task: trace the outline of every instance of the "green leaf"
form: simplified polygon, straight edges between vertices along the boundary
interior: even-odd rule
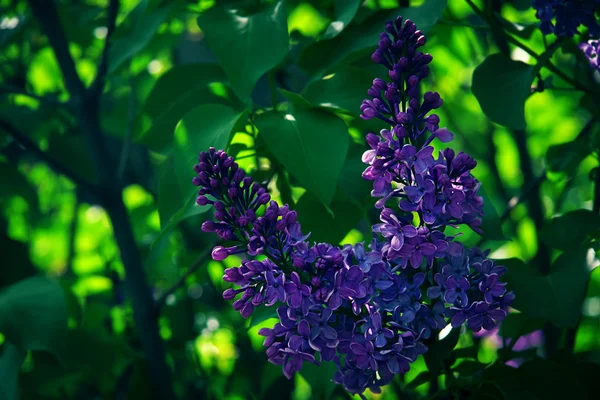
[[[362,161],[362,156],[366,148],[351,141],[344,165],[342,169],[338,183],[339,189],[349,198],[362,205],[372,205],[374,201],[370,194],[373,183],[362,178],[362,174],[367,166]]]
[[[227,78],[219,65],[199,63],[176,66],[160,77],[153,88],[144,106],[142,114],[151,119],[151,126],[135,140],[144,144],[154,151],[164,151],[170,148],[172,141],[172,134],[178,122],[190,111],[199,105],[208,103],[229,105],[238,108],[242,105],[225,82]]]
[[[175,171],[173,159],[171,154],[161,165],[159,169],[161,172],[159,176],[158,195],[158,209],[160,221],[160,225],[163,229],[168,223],[173,215],[177,213],[187,202],[191,196],[186,196],[186,193],[192,193],[191,185],[188,191],[182,192],[182,188],[179,184]]]
[[[544,327],[544,320],[537,318],[532,318],[523,313],[511,313],[501,322],[499,333],[504,339],[515,338],[528,334]]]
[[[555,325],[562,328],[571,328],[577,325],[590,273],[586,261],[587,249],[573,249],[562,254],[554,263],[558,266],[553,273],[546,276],[541,276],[530,266],[517,259],[498,260],[498,264],[505,265],[508,270],[506,274],[507,287],[514,291],[516,296],[513,306],[524,314],[531,318],[539,318],[550,321]]]
[[[344,164],[349,143],[349,137],[346,126],[340,118],[319,109],[302,109],[294,114],[283,115],[272,111],[259,115],[256,121],[260,133],[264,138],[267,145],[273,154],[295,178],[318,198],[324,205],[330,206],[342,168]]]
[[[324,206],[315,195],[309,192],[304,193],[294,208],[298,213],[298,219],[302,226],[303,232],[307,233],[311,233],[310,240],[318,242],[339,243],[346,235],[365,215],[364,210],[354,201],[348,198],[338,190],[329,209]]]
[[[24,350],[44,350],[53,354],[62,361],[66,344],[67,320],[67,305],[63,291],[57,283],[44,277],[35,276],[21,281],[7,287],[0,291],[0,330],[12,344]]]
[[[277,309],[276,305],[268,307],[263,305],[256,308],[252,313],[250,321],[247,325],[247,329],[250,329],[263,322],[271,318],[277,318]]]
[[[410,390],[416,389],[418,387],[426,383],[430,382],[433,376],[429,371],[423,371],[405,386],[405,389]]]
[[[157,32],[159,27],[168,17],[173,7],[173,3],[167,3],[147,11],[143,17],[138,20],[134,28],[128,35],[120,37],[111,44],[109,51],[109,65],[108,69],[109,73],[113,73],[125,62],[142,50],[151,40]],[[146,2],[141,2],[137,7],[146,7]],[[115,34],[118,35],[118,28]]]
[[[345,29],[354,17],[360,6],[361,2],[360,0],[334,0],[334,12],[335,20],[330,23],[322,37],[322,39],[330,39],[341,33],[343,29]]]
[[[489,56],[475,69],[473,76],[472,91],[479,103],[483,112],[494,122],[515,129],[526,129],[525,112],[525,102],[530,94],[530,89],[533,78],[533,67],[521,62],[512,60],[506,55],[498,53]]]
[[[490,200],[482,185],[478,191],[478,195],[483,197],[484,201],[484,214],[482,218],[482,223],[480,227],[483,231],[483,237],[489,240],[507,240],[502,228],[502,222],[496,209]]]
[[[192,178],[196,175],[193,168],[198,161],[198,154],[202,151],[206,151],[211,147],[218,149],[226,149],[234,132],[247,119],[247,110],[238,112],[226,106],[217,104],[205,104],[197,107],[186,114],[176,127],[173,148],[173,156],[175,172],[183,193],[189,193],[188,188],[192,187]]]
[[[597,238],[600,230],[600,215],[589,210],[581,209],[568,212],[545,223],[541,230],[540,235],[541,240],[549,246],[556,249],[567,250],[577,246],[586,240],[588,236]]]
[[[304,92],[304,96],[307,100],[316,105],[327,108],[331,108],[345,111],[357,116],[360,112],[360,106],[362,102],[367,96],[367,90],[372,86],[373,76],[370,72],[364,69],[348,66],[336,71],[334,76],[327,79],[322,79],[314,82],[309,85]]]
[[[594,149],[590,146],[589,140],[577,138],[573,141],[556,145],[549,147],[546,155],[550,171],[566,171],[571,174],[575,174],[575,170],[578,166]]]
[[[272,4],[266,5],[255,14],[243,15],[237,10],[226,9],[220,6],[214,7],[203,13],[198,19],[198,24],[204,33],[209,45],[221,63],[234,89],[241,99],[246,100],[250,95],[256,83],[262,75],[280,63],[288,52],[289,42],[287,23],[287,15],[283,0]]]
[[[426,32],[430,30],[441,16],[447,5],[447,0],[426,0],[422,6],[390,10],[380,10],[360,24],[352,24],[340,34],[332,39],[322,40],[310,45],[300,54],[299,65],[313,76],[320,76],[342,62],[351,60],[370,52],[372,53],[376,48],[380,33],[384,31],[386,20],[394,20],[399,14],[414,21],[421,31]]]
[[[457,359],[466,358],[472,358],[477,359],[478,355],[479,349],[476,345],[473,345],[473,346],[456,349],[452,351],[452,356]]]
[[[532,7],[532,0],[512,0],[508,1],[518,10],[521,11],[525,11]]]
[[[8,236],[5,232],[0,230],[0,254],[10,254],[10,262],[16,267],[10,268],[2,268],[0,274],[0,288],[11,285],[21,280],[29,277],[35,275],[36,269],[29,259],[29,248],[28,244],[14,240]]]
[[[278,91],[290,102],[296,106],[300,107],[301,108],[308,108],[313,107],[313,104],[305,99],[302,95],[283,89],[279,88]]]
[[[10,343],[6,343],[3,347],[4,349],[0,356],[0,398],[7,400],[17,400],[20,398],[19,393],[19,372],[27,353],[22,349],[16,347]]]
[[[433,374],[439,374],[443,367],[443,362],[450,359],[453,350],[457,345],[461,330],[453,327],[449,334],[441,340],[435,340],[431,345],[427,344],[429,350],[424,355],[425,362],[429,371]]]
[[[572,175],[576,175],[576,170],[582,161],[600,145],[600,127],[596,124],[594,118],[586,124],[576,138],[570,142],[554,145],[548,148],[546,155],[550,171],[564,171]]]
[[[197,192],[194,190],[182,207],[168,219],[168,223],[164,226],[161,218],[161,231],[152,244],[153,247],[159,242],[178,225],[178,224],[187,219],[204,213],[210,211],[211,207],[207,206],[200,206],[196,204]],[[168,186],[163,186],[162,194],[166,191]],[[159,193],[159,205],[160,203],[160,191]]]
[[[453,371],[459,373],[459,375],[470,377],[479,373],[483,371],[488,365],[477,361],[469,360],[464,360],[460,364],[453,368]]]
[[[337,369],[335,363],[331,361],[327,362],[323,362],[318,366],[311,363],[305,363],[300,371],[300,373],[311,387],[311,399],[331,399],[336,386],[332,380]]]
[[[552,360],[533,360],[525,363],[517,369],[501,364],[496,364],[484,371],[484,379],[495,384],[502,392],[505,399],[518,400],[541,400],[563,398],[583,399],[588,398],[586,391],[577,375],[576,371],[571,363],[562,363]]]

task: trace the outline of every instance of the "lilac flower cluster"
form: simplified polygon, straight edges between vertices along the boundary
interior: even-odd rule
[[[579,45],[579,47],[583,52],[585,56],[588,60],[591,68],[594,70],[600,71],[600,40],[589,40],[588,42],[584,42]]]
[[[596,16],[597,12],[600,11],[600,0],[534,0],[532,5],[536,11],[536,16],[541,22],[540,29],[544,35],[553,33],[560,37],[570,37],[580,33],[578,30],[581,24],[588,29],[587,33],[591,40],[582,42],[579,46],[588,60],[592,69],[600,71],[600,66],[598,60],[598,54],[600,47],[598,40],[600,37],[600,25]]]
[[[541,22],[540,29],[545,34],[549,34],[553,33],[557,36],[573,36],[579,33],[578,30],[580,24],[587,28],[591,37],[600,37],[600,26],[597,21],[595,15],[596,10],[600,7],[600,0],[534,0],[532,5],[536,12],[536,16]]]
[[[479,232],[484,201],[477,194],[480,183],[469,173],[477,164],[470,156],[447,149],[434,156],[431,142],[436,138],[443,142],[451,141],[452,135],[446,128],[439,128],[439,116],[429,113],[443,104],[439,94],[430,92],[420,96],[417,84],[429,74],[430,55],[417,51],[425,42],[425,38],[412,21],[399,18],[387,24],[372,60],[388,67],[391,83],[377,78],[361,107],[363,119],[378,118],[390,125],[378,135],[368,134],[367,139],[370,148],[362,158],[368,165],[362,177],[374,181],[373,196],[381,198],[377,202],[381,222],[373,226],[375,238],[368,247],[361,243],[339,247],[324,243],[310,244],[302,231],[295,212],[272,201],[264,189],[252,181],[224,151],[212,149],[199,155],[194,184],[200,187],[197,204],[214,206],[216,219],[202,224],[203,232],[215,232],[232,246],[216,246],[212,253],[214,260],[222,260],[232,254],[244,253],[252,257],[242,260],[242,266],[225,270],[224,280],[235,285],[222,294],[246,318],[259,306],[276,307],[278,321],[273,327],[260,329],[269,361],[281,367],[288,379],[306,363],[334,362],[337,368],[333,381],[344,386],[350,393],[362,394],[367,388],[376,393],[398,374],[405,373],[418,356],[427,351],[426,341],[449,324],[456,328],[464,323],[475,331],[492,329],[504,318],[514,297],[499,280],[506,268],[497,265],[478,249],[468,249],[443,232],[446,227],[464,224]]]

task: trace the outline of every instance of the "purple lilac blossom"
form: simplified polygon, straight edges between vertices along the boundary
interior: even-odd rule
[[[589,40],[591,41],[580,43],[579,47],[583,52],[585,56],[588,60],[591,68],[594,70],[600,71],[600,40]]]
[[[430,55],[416,50],[427,42],[413,22],[400,18],[387,22],[372,60],[387,67],[392,82],[375,79],[361,108],[363,119],[377,118],[389,125],[379,135],[367,134],[369,148],[362,158],[368,166],[362,177],[375,182],[372,195],[380,198],[376,205],[381,211],[380,222],[372,227],[375,238],[368,247],[361,243],[339,247],[324,243],[309,243],[293,210],[287,205],[280,206],[222,150],[211,149],[200,154],[193,183],[200,188],[197,203],[214,207],[214,220],[202,224],[202,231],[214,232],[229,245],[214,247],[213,259],[220,261],[233,254],[247,254],[240,266],[225,270],[224,281],[234,284],[222,294],[244,318],[250,317],[257,306],[276,307],[278,322],[271,328],[260,329],[269,362],[281,366],[285,377],[290,378],[306,363],[333,362],[338,370],[331,379],[351,393],[361,395],[367,389],[377,393],[398,374],[406,373],[417,357],[428,350],[424,342],[449,324],[455,327],[465,323],[475,331],[494,328],[503,319],[514,296],[498,279],[506,270],[487,258],[488,252],[467,248],[444,233],[444,227],[465,224],[479,233],[484,200],[477,194],[480,184],[470,173],[477,163],[469,155],[445,149],[434,157],[431,141],[449,142],[454,137],[446,128],[439,128],[439,116],[429,113],[443,104],[439,94],[429,91],[421,97],[417,86],[429,73]]]
[[[579,33],[578,30],[581,24],[587,29],[590,37],[600,37],[600,26],[595,16],[595,12],[600,6],[600,0],[534,0],[532,6],[536,11],[536,15],[541,23],[540,28],[543,34],[549,34],[553,33],[557,36],[565,36],[570,37]]]

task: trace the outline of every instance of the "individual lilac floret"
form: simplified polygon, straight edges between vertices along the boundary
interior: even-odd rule
[[[600,26],[597,21],[595,16],[595,12],[600,6],[600,0],[534,0],[532,5],[536,12],[536,16],[541,22],[540,29],[545,34],[549,34],[553,33],[559,36],[572,36],[578,33],[579,26],[582,25],[588,29],[590,36],[595,37],[600,37]]]
[[[588,60],[591,68],[595,70],[600,71],[600,40],[591,40],[590,41],[581,43],[579,47],[583,52],[585,56]]]

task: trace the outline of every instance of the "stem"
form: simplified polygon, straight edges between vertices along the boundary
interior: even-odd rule
[[[188,277],[194,274],[205,262],[208,256],[209,257],[212,250],[213,244],[210,244],[193,265],[169,288],[159,296],[156,300],[156,304],[159,308],[165,304],[167,298],[172,294],[179,288],[184,285]]]
[[[126,269],[125,283],[131,298],[132,304],[134,321],[138,331],[141,344],[146,360],[155,399],[175,399],[171,386],[171,374],[165,359],[166,351],[158,330],[158,313],[144,271],[125,205],[122,200],[120,189],[110,199],[103,203],[111,220],[116,242],[120,250],[122,262]]]
[[[532,166],[533,162],[529,151],[527,145],[526,131],[522,130],[514,130],[512,132],[516,142],[519,154],[519,160],[524,179],[524,185],[530,185],[523,187],[523,191],[530,190],[532,195],[528,197],[528,209],[537,231],[540,231],[544,223],[544,208],[541,200],[540,185],[536,184],[541,178],[535,176]],[[550,262],[549,251],[545,244],[538,238],[538,250],[536,258],[538,262],[538,267],[541,273],[546,276],[550,271]]]
[[[66,266],[65,274],[70,277],[74,277],[75,275],[73,271],[73,264],[76,253],[75,246],[76,248],[76,240],[78,219],[78,215],[80,203],[80,197],[77,188],[75,190],[75,197],[76,195],[75,203],[73,207],[73,213],[71,222],[69,228],[69,245]]]
[[[105,40],[100,66],[98,67],[98,71],[95,78],[90,87],[90,94],[95,97],[100,97],[104,87],[106,75],[108,71],[110,40],[116,27],[116,20],[120,4],[120,0],[111,0],[108,6],[107,25],[107,34]]]
[[[546,275],[550,273],[551,260],[549,248],[541,241],[539,233],[544,223],[544,210],[541,198],[540,185],[532,184],[539,179],[535,177],[532,166],[532,159],[527,146],[526,130],[516,130],[512,132],[518,147],[520,163],[524,178],[524,183],[532,185],[531,195],[528,199],[528,210],[535,225],[537,235],[537,253],[533,261],[538,265],[538,270],[542,275]],[[559,330],[548,322],[543,329],[545,339],[545,350],[547,355],[551,354],[558,348]]]
[[[35,155],[39,159],[44,162],[54,170],[63,175],[75,183],[76,185],[92,194],[97,193],[97,188],[89,182],[81,178],[72,171],[50,155],[42,150],[27,136],[18,130],[10,123],[6,121],[0,120],[0,128],[9,134],[15,141]]]
[[[117,177],[121,180],[125,172],[128,160],[132,145],[133,128],[135,120],[135,93],[133,80],[130,74],[130,80],[129,78],[131,92],[130,92],[128,100],[128,117],[125,135],[119,161],[117,172]]]
[[[563,80],[579,90],[589,94],[598,93],[591,90],[586,86],[565,74],[548,60],[543,66],[545,68],[552,72]],[[504,31],[507,41],[520,48],[536,60],[540,60],[541,56],[511,35]],[[489,17],[484,13],[474,4],[472,0],[466,0],[466,1],[477,15],[483,19],[492,27],[498,27],[503,30],[503,29],[493,17]]]

